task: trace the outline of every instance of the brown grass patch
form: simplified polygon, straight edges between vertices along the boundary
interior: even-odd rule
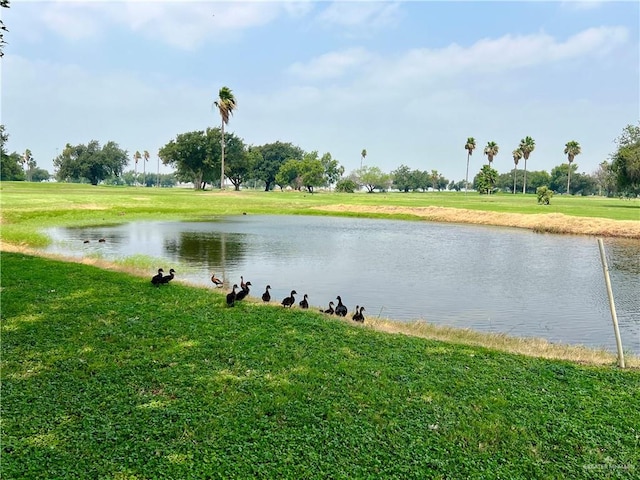
[[[375,318],[366,318],[365,327],[391,334],[400,334],[471,346],[478,346],[505,352],[539,358],[565,360],[588,365],[617,365],[617,355],[602,349],[596,349],[578,345],[572,345],[554,344],[542,338],[527,338],[513,337],[499,333],[484,333],[467,329],[435,325],[423,321],[409,322],[399,322],[391,320]],[[640,369],[640,357],[625,355],[625,363],[627,368]]]
[[[360,213],[397,215],[412,215],[429,221],[499,226],[529,229],[541,233],[548,233],[590,235],[606,237],[640,238],[640,221],[616,220],[588,217],[576,217],[558,213],[540,214],[521,214],[497,212],[492,212],[442,207],[360,206],[342,204],[326,206],[314,207],[318,210],[333,212],[351,212]]]
[[[106,210],[110,208],[106,206],[100,205],[93,203],[89,203],[91,204],[74,204],[72,208],[74,209],[93,210]],[[38,210],[40,209],[39,207]]]

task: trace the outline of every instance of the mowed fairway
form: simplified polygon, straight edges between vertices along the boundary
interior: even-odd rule
[[[155,288],[146,278],[33,256],[3,252],[1,273],[2,337],[2,479],[94,478],[117,479],[288,478],[417,478],[512,478],[638,478],[640,463],[640,370],[593,366],[507,354],[495,350],[380,332],[318,313],[245,302],[227,309],[221,292],[175,284]]]

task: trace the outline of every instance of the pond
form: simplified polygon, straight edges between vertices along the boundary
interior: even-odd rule
[[[46,251],[77,256],[98,255],[110,261],[139,254],[154,257],[164,269],[175,268],[179,279],[212,287],[210,276],[214,272],[228,284],[239,283],[241,275],[253,285],[251,295],[259,297],[268,283],[272,286],[272,297],[279,302],[294,288],[298,293],[297,302],[306,293],[312,306],[325,308],[339,294],[351,313],[356,304],[365,306],[367,317],[382,317],[399,321],[424,320],[432,323],[525,337],[542,337],[552,342],[602,347],[615,352],[615,341],[597,241],[594,237],[541,234],[521,229],[409,221],[313,216],[240,215],[223,217],[201,222],[135,222],[117,226],[81,228],[54,228],[46,231],[54,241]],[[636,240],[604,239],[624,350],[640,355],[640,243]]]

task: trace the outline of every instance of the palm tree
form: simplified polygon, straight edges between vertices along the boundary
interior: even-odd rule
[[[489,163],[490,168],[491,166],[495,156],[497,155],[499,151],[499,147],[496,142],[491,141],[489,142],[488,142],[484,150],[484,154],[486,155]]]
[[[487,157],[489,163],[489,167],[488,172],[490,172],[492,163],[494,159],[494,156],[498,154],[499,148],[496,142],[491,141],[487,143],[487,144],[484,150],[484,154],[488,156]],[[489,182],[491,188],[488,188],[487,194],[490,194],[495,181]]]
[[[367,154],[367,150],[365,149],[363,149],[361,153],[361,164],[360,168],[362,168],[363,160],[366,158]]]
[[[224,189],[224,178],[225,166],[224,168],[225,150],[224,127],[228,122],[230,116],[237,107],[237,102],[230,88],[223,86],[219,91],[219,98],[213,104],[218,108],[221,118],[221,179],[220,188]]]
[[[524,168],[523,190],[523,194],[526,193],[526,179],[527,165],[527,161],[531,152],[535,149],[535,142],[533,138],[527,136],[520,141],[519,150],[521,150],[523,157],[525,161]]]
[[[570,183],[571,165],[575,157],[581,153],[581,149],[580,144],[576,141],[568,141],[565,146],[564,153],[568,156],[568,160],[569,166],[568,173],[567,194],[571,193],[570,192]]]
[[[157,154],[157,179],[156,177],[157,184],[157,188],[160,188],[160,175],[159,171],[160,159],[160,149]]]
[[[139,151],[136,151],[134,155],[133,154],[134,162],[134,186],[138,185],[137,184],[137,166],[138,162],[141,158],[142,157]]]
[[[464,148],[466,149],[468,153],[467,160],[467,164],[465,180],[465,194],[466,194],[468,187],[468,177],[469,161],[471,154],[472,156],[473,151],[476,147],[476,145],[474,137],[468,137],[467,141]]]
[[[149,160],[150,156],[149,152],[146,150],[144,150],[143,155],[144,160],[143,167],[143,185],[146,186],[146,162]]]
[[[26,149],[23,155],[22,159],[23,169],[24,169],[27,180],[27,181],[31,181],[29,179],[29,173],[30,167],[32,160],[32,153],[30,149]]]
[[[517,193],[516,192],[517,169],[518,164],[523,155],[522,151],[518,148],[512,152],[514,162],[515,166],[514,173],[514,181],[513,194]]]

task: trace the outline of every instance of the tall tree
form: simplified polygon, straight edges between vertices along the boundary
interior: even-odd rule
[[[367,150],[365,149],[364,148],[361,152],[361,163],[360,168],[362,168],[364,159],[366,158],[367,154]]]
[[[387,191],[392,182],[391,175],[383,172],[379,167],[373,166],[366,166],[354,172],[355,175],[358,180],[357,183],[366,187],[368,192],[369,193],[373,193],[375,189],[382,191]]]
[[[487,157],[489,163],[489,167],[491,168],[494,157],[498,154],[499,150],[499,147],[497,143],[493,141],[489,141],[491,142],[488,142],[484,149],[484,153]]]
[[[640,192],[640,125],[627,125],[623,131],[623,134],[615,140],[618,146],[617,151],[612,155],[611,170],[615,173],[617,186],[620,193],[637,196]]]
[[[513,194],[517,193],[516,192],[517,170],[518,164],[523,155],[522,151],[518,148],[519,149],[515,149],[512,153],[515,166],[514,172],[513,185]]]
[[[596,181],[599,190],[598,195],[611,196],[615,192],[616,186],[616,175],[612,170],[611,165],[608,161],[604,161],[599,164],[598,168],[593,175]]]
[[[581,153],[581,149],[580,145],[577,141],[573,141],[573,140],[566,143],[565,147],[564,152],[567,156],[570,168],[573,161],[574,161],[575,157]],[[567,190],[567,194],[570,194],[571,169],[569,168],[568,171]]]
[[[286,186],[296,190],[300,190],[302,186],[300,175],[301,160],[293,159],[289,159],[282,164],[275,178],[275,184],[279,186],[283,191]]]
[[[411,177],[412,181],[415,186],[415,189],[422,189],[423,192],[427,192],[432,185],[432,179],[430,173],[426,171],[423,171],[416,169],[411,172]]]
[[[237,107],[237,102],[230,88],[224,86],[219,90],[218,99],[213,102],[218,109],[221,117],[221,171],[220,188],[224,189],[225,165],[225,137],[224,128],[233,112]]]
[[[304,152],[301,148],[289,143],[285,143],[279,141],[264,145],[257,147],[262,157],[262,161],[255,167],[255,174],[258,179],[265,182],[265,191],[271,190],[275,182],[275,178],[283,164],[290,159],[303,160]]]
[[[57,178],[61,181],[78,181],[86,178],[92,185],[96,185],[102,181],[112,176],[121,176],[124,167],[128,162],[128,155],[126,151],[119,148],[118,144],[112,141],[107,142],[102,148],[97,140],[92,140],[87,145],[81,144],[74,146],[67,144],[60,155],[54,159],[53,163],[57,170]]]
[[[134,186],[137,186],[138,183],[137,178],[137,166],[139,161],[142,157],[139,151],[136,151],[133,156],[134,162]]]
[[[549,187],[557,193],[571,193],[567,190],[565,190],[569,185],[567,181],[568,176],[570,175],[570,171],[577,172],[577,165],[563,163],[557,166],[556,166],[551,169]]]
[[[396,170],[392,171],[391,174],[393,181],[392,186],[402,192],[409,192],[414,186],[412,180],[412,175],[411,171],[409,167],[403,164],[399,166]]]
[[[19,153],[15,152],[7,155],[4,151],[0,155],[0,180],[5,181],[25,181],[25,174],[22,165],[23,158]]]
[[[431,188],[435,191],[439,191],[446,188],[448,181],[443,175],[433,168],[429,174],[429,179],[431,183]]]
[[[24,180],[23,156],[15,152],[8,154],[6,148],[6,143],[9,139],[9,135],[5,130],[5,126],[0,123],[0,180],[7,181]]]
[[[525,161],[524,166],[523,189],[523,194],[526,193],[526,188],[527,166],[527,161],[530,155],[535,149],[535,143],[534,139],[529,136],[524,137],[526,138],[521,139],[519,146]]]
[[[323,167],[324,175],[323,174],[324,182],[319,186],[324,186],[328,187],[336,183],[340,179],[344,172],[344,167],[335,159],[333,159],[330,153],[326,152],[321,156],[320,161]],[[366,150],[365,153],[366,156]]]
[[[299,167],[299,176],[301,184],[306,188],[309,193],[313,194],[314,188],[323,186],[327,184],[327,180],[325,176],[325,169],[322,162],[318,157],[318,151],[313,151],[304,155]]]
[[[29,150],[31,149],[26,149],[23,155],[23,166],[27,180],[27,181],[31,181],[29,171],[33,168],[35,168],[36,164],[31,151]]]
[[[252,172],[255,164],[260,159],[260,155],[258,149],[247,148],[242,139],[232,134],[225,133],[226,157],[225,168],[227,177],[234,186],[234,191],[239,191],[241,186],[247,179]]]
[[[207,182],[217,181],[217,160],[220,154],[221,142],[221,132],[220,128],[209,129],[205,132],[201,131],[188,132],[177,135],[175,140],[171,141],[160,149],[158,154],[163,164],[172,166],[176,168],[176,178],[181,181],[192,181],[195,190],[205,189]]]
[[[468,153],[467,158],[467,163],[465,181],[465,193],[467,192],[468,188],[468,177],[469,163],[470,157],[473,153],[476,147],[475,137],[468,137],[467,141],[465,145],[465,149]]]
[[[143,185],[146,186],[146,164],[148,161],[150,157],[149,151],[145,150],[144,149],[143,156],[144,161],[143,166]]]

